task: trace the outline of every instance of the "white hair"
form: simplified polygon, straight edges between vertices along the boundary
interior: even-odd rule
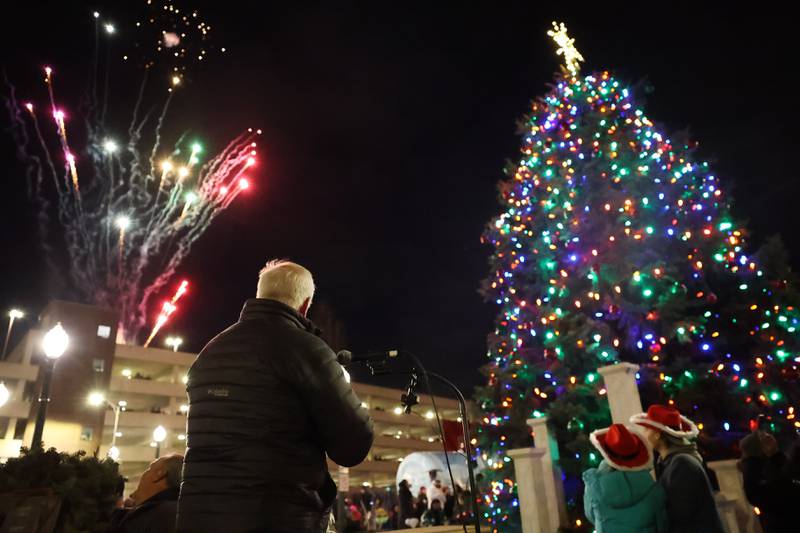
[[[257,298],[265,298],[279,301],[295,309],[299,309],[306,300],[313,298],[315,288],[312,273],[302,266],[298,264],[284,260],[270,260],[260,272],[257,290]]]

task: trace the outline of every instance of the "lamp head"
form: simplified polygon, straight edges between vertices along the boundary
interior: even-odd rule
[[[42,345],[45,355],[52,360],[56,360],[62,356],[66,350],[69,342],[69,337],[59,321],[55,326],[48,331],[43,338]]]
[[[92,391],[87,398],[88,404],[95,407],[99,407],[105,403],[106,399],[103,393],[98,391]]]
[[[167,434],[166,429],[160,425],[155,428],[153,432],[153,440],[158,443],[163,442],[166,438]]]

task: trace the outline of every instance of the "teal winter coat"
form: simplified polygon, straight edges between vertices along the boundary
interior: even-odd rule
[[[624,471],[613,469],[604,459],[598,467],[587,470],[582,474],[585,486],[584,505],[586,517],[596,526],[596,533],[661,533],[667,531],[667,515],[665,494],[661,486],[655,482],[648,471]]]

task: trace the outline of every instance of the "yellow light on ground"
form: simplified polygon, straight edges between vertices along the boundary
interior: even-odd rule
[[[127,369],[123,369],[121,373],[123,377],[125,377],[129,379],[132,377],[132,372],[130,369],[126,368]]]
[[[400,406],[396,407],[395,406],[394,411],[393,409],[394,414],[399,415],[403,413],[403,411],[402,407],[398,407]]]
[[[433,419],[435,415],[434,415],[433,411],[427,411],[425,414],[425,418],[429,420]]]

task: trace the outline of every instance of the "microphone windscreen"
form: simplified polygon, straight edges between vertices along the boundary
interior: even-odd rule
[[[348,350],[340,350],[337,354],[337,360],[339,364],[343,366],[347,365],[351,363],[353,358],[353,353]]]

